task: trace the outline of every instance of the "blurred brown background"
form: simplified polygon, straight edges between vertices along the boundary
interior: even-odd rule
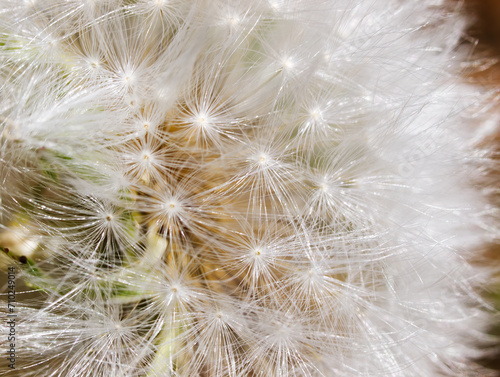
[[[487,62],[480,71],[479,74],[473,75],[479,84],[491,87],[496,87],[500,92],[500,0],[464,0],[465,12],[471,16],[472,23],[469,28],[468,33],[472,40],[477,43],[474,56]]]
[[[471,13],[476,17],[476,21],[471,28],[471,33],[475,34],[476,37],[479,38],[481,43],[489,44],[491,48],[495,49],[498,55],[500,52],[500,0],[466,0],[466,6]]]

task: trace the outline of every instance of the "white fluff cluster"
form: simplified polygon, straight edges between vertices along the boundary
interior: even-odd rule
[[[486,321],[475,291],[486,275],[468,262],[474,250],[488,240],[485,198],[473,184],[482,173],[477,164],[486,155],[477,147],[482,136],[479,119],[468,120],[480,95],[457,79],[463,55],[458,46],[464,22],[455,12],[436,0],[0,0],[0,226],[3,263],[16,263],[28,285],[39,292],[39,298],[18,309],[16,372],[23,376],[192,377],[404,376],[415,377],[476,375],[471,364]]]

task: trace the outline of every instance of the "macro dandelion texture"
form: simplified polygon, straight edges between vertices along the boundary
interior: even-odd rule
[[[0,0],[0,260],[3,274],[15,270],[16,300],[2,292],[1,375],[36,377],[224,377],[477,376],[490,374],[474,362],[493,339],[487,334],[495,313],[481,294],[499,268],[478,261],[481,251],[498,240],[498,210],[492,198],[498,192],[488,181],[496,153],[488,141],[499,124],[489,111],[493,92],[467,83],[462,72],[475,67],[464,32],[469,22],[455,1],[431,0]]]

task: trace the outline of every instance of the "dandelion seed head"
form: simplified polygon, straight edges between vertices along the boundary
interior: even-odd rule
[[[323,179],[323,180],[319,181],[317,187],[318,185],[319,190],[323,193],[327,193],[331,190],[330,189],[329,185],[327,181]]]
[[[175,198],[171,198],[167,200],[165,204],[165,210],[167,214],[171,216],[175,216],[181,212],[182,212],[182,203],[176,199]]]
[[[120,80],[122,85],[129,90],[133,88],[136,83],[136,74],[132,71],[130,70],[126,70],[126,71],[119,73]]]
[[[491,160],[484,132],[480,133],[485,113],[479,108],[486,96],[459,79],[460,62],[469,58],[462,39],[464,23],[457,11],[435,1],[333,0],[240,1],[116,0],[103,1],[51,0],[17,4],[14,0],[2,0],[0,47],[0,246],[10,249],[1,260],[18,264],[26,284],[40,296],[19,310],[19,367],[28,376],[232,376],[307,377],[389,375],[408,377],[475,375],[476,370],[463,360],[478,356],[489,315],[478,295],[478,288],[492,273],[469,262],[474,252],[497,235],[494,209],[480,186]]]
[[[239,16],[237,15],[229,15],[227,18],[227,22],[229,25],[234,27],[235,26],[239,24],[240,20]]]
[[[260,152],[255,155],[251,157],[251,161],[255,162],[257,167],[264,167],[268,166],[273,163],[272,162],[272,158],[268,153],[264,152]]]
[[[153,3],[159,8],[160,8],[167,4],[168,2],[168,0],[152,0]]]
[[[196,123],[199,127],[206,128],[211,126],[211,122],[210,117],[206,114],[202,112],[203,113],[198,114],[196,118]]]
[[[322,113],[320,109],[318,108],[314,108],[310,110],[310,114],[311,120],[316,121],[321,119],[322,115]]]
[[[263,253],[265,256],[265,249],[264,249],[260,247],[256,247],[255,249],[251,250],[251,255],[255,257],[255,258],[260,257]]]
[[[23,0],[24,5],[29,9],[29,8],[33,8],[37,6],[38,0]]]
[[[284,69],[288,71],[290,71],[294,68],[295,64],[293,58],[289,57],[284,57],[281,62]]]

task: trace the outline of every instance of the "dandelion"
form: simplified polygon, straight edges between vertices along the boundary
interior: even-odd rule
[[[38,295],[17,308],[16,370],[4,369],[7,375],[40,376],[190,377],[381,376],[475,376],[479,370],[473,361],[487,337],[488,308],[478,293],[492,271],[472,264],[472,255],[498,235],[494,230],[494,209],[488,202],[487,191],[479,188],[491,153],[483,139],[488,133],[482,107],[488,96],[457,78],[468,52],[460,43],[465,22],[458,10],[443,1],[369,0],[352,1],[98,0],[0,1],[0,243],[2,264],[16,264],[24,283]]]

